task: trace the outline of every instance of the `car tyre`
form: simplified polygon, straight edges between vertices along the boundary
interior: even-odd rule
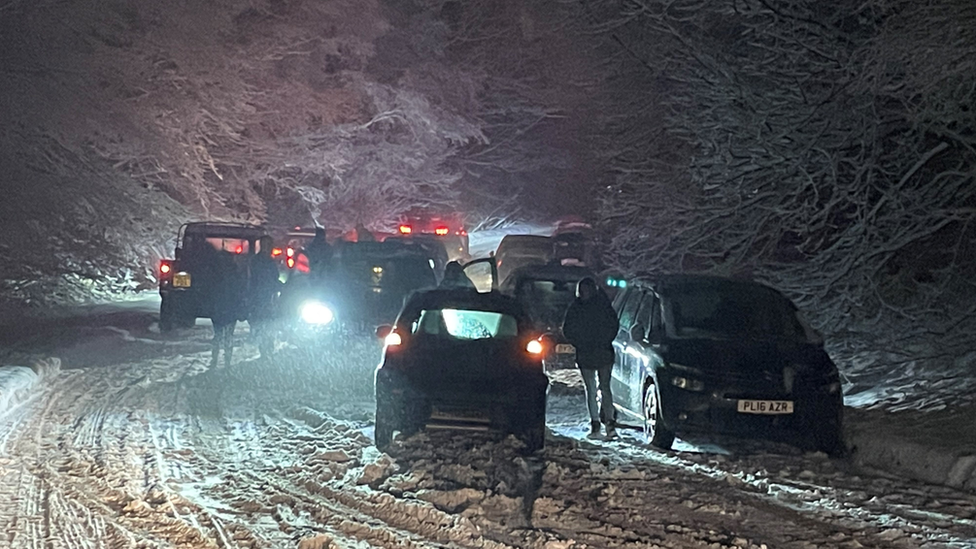
[[[545,435],[546,429],[544,420],[525,428],[516,436],[521,440],[525,446],[525,452],[531,454],[543,449],[545,444]]]
[[[643,406],[644,426],[644,433],[650,445],[663,450],[670,450],[672,446],[675,436],[673,432],[663,425],[661,418],[661,404],[656,390],[656,386],[653,384],[648,384],[644,392]]]
[[[846,454],[847,449],[843,434],[841,417],[839,412],[837,418],[834,420],[822,425],[816,426],[814,431],[813,442],[816,449],[823,452],[832,457],[842,457]]]
[[[384,406],[377,405],[374,426],[374,444],[378,450],[384,451],[388,448],[392,441],[394,430],[394,424],[392,416],[388,410]]]
[[[160,332],[169,332],[177,327],[177,322],[175,306],[171,298],[163,297],[160,304],[159,325]]]

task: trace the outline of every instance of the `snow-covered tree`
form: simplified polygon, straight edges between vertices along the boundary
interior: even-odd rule
[[[976,153],[972,107],[976,102],[976,9],[963,2],[783,2],[758,0],[692,1],[632,0],[602,3],[586,11],[625,60],[612,73],[626,84],[619,95],[633,97],[610,117],[607,146],[619,174],[602,207],[620,267],[630,270],[703,271],[754,276],[786,291],[814,314],[821,328],[836,334],[850,330],[902,337],[907,329],[964,335],[960,327],[971,321],[974,308],[958,297],[974,295],[972,230]],[[636,107],[636,115],[629,120],[622,116]]]

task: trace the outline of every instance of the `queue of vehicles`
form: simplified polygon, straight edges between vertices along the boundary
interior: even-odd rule
[[[296,229],[279,238],[282,245],[272,251],[282,270],[281,312],[291,325],[312,329],[313,338],[340,328],[373,329],[384,342],[383,360],[376,372],[376,445],[384,448],[398,431],[407,434],[424,428],[485,429],[515,434],[531,452],[544,445],[547,370],[574,367],[575,349],[561,336],[561,323],[581,278],[598,276],[589,226],[570,226],[552,236],[506,235],[492,257],[465,263],[465,272],[475,289],[435,289],[451,256],[467,260],[467,233],[451,225],[445,241],[405,236],[423,224],[416,219],[404,219],[399,233],[353,242],[332,236],[333,257],[327,273],[311,273],[305,248],[315,231]],[[668,450],[676,435],[719,434],[786,440],[833,454],[843,452],[842,395],[837,368],[824,351],[822,338],[803,321],[795,306],[779,292],[756,282],[698,275],[610,277],[602,282],[616,294],[613,304],[620,323],[611,378],[618,423],[642,428],[651,445]],[[208,314],[207,293],[213,286],[206,276],[205,259],[212,251],[245,258],[256,252],[262,229],[243,225],[200,223],[181,227],[175,258],[160,265],[161,327],[179,327]]]

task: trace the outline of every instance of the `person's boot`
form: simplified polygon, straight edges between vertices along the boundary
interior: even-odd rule
[[[598,437],[600,434],[601,423],[598,421],[591,421],[591,427],[590,432],[588,436],[592,438],[594,437]]]
[[[606,434],[605,438],[608,439],[613,439],[617,437],[616,429],[615,428],[613,424],[607,424],[606,427]]]

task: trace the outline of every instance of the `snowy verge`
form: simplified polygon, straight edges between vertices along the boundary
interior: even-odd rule
[[[976,405],[950,408],[925,413],[914,410],[896,412],[847,408],[848,435],[855,463],[860,466],[880,470],[930,483],[944,485],[976,493],[976,433],[973,428],[976,423]]]
[[[20,366],[12,365],[0,366],[0,418],[4,417],[7,413],[29,399],[44,381],[58,374],[60,370],[60,358],[49,358],[34,361],[31,366]]]

